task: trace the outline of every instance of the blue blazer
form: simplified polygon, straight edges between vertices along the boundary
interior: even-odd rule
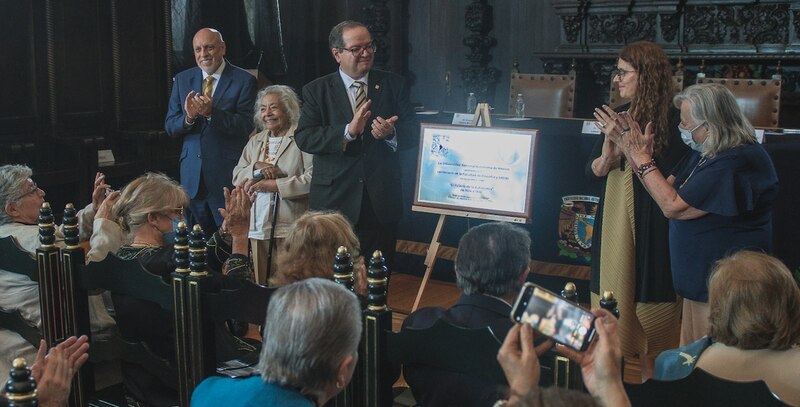
[[[180,159],[180,174],[181,184],[191,198],[195,198],[198,192],[201,172],[210,199],[223,200],[223,187],[231,187],[233,170],[254,127],[253,123],[254,105],[256,93],[256,79],[250,74],[226,61],[226,66],[221,75],[213,95],[212,111],[210,119],[198,118],[190,128],[184,128],[184,103],[186,96],[190,91],[201,92],[203,78],[201,68],[193,67],[178,74],[174,77],[168,112],[165,122],[165,130],[171,137],[184,139]]]

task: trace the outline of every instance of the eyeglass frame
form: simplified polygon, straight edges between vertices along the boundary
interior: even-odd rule
[[[373,41],[364,46],[354,46],[350,48],[339,47],[338,49],[341,53],[341,51],[347,51],[351,53],[355,57],[362,55],[365,50],[370,50],[370,53],[373,54],[377,51],[377,47]]]
[[[16,202],[30,195],[37,193],[41,190],[36,182],[30,179],[29,179],[32,184],[32,189],[20,195],[16,198],[12,200],[12,202]]]
[[[612,75],[612,79],[617,76],[619,76],[620,80],[623,80],[626,74],[633,73],[637,72],[637,70],[625,70],[618,67],[611,71]]]

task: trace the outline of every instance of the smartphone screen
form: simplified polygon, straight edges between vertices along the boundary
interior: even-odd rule
[[[536,331],[556,341],[579,351],[586,350],[594,335],[594,315],[580,307],[545,289],[534,284],[525,283],[512,311],[512,319],[518,323],[527,323]]]

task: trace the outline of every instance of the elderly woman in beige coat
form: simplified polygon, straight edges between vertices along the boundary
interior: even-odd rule
[[[271,260],[271,269],[274,274],[277,256],[276,252],[287,233],[289,226],[308,209],[308,197],[312,172],[312,155],[300,151],[294,140],[294,134],[300,115],[299,98],[292,88],[282,85],[272,85],[261,90],[256,98],[254,121],[259,132],[249,140],[233,173],[233,184],[243,184],[252,201],[250,235],[256,280],[259,284],[266,284],[268,259],[270,255],[270,236],[274,239]],[[278,213],[273,221],[276,208]],[[274,234],[271,228],[275,223]]]

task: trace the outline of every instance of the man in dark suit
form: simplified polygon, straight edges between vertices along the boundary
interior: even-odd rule
[[[368,30],[363,24],[346,20],[332,28],[329,37],[329,45],[333,56],[339,64],[338,71],[317,79],[303,87],[303,106],[295,137],[298,147],[303,151],[313,154],[314,173],[311,181],[310,206],[312,210],[328,209],[340,211],[354,224],[364,256],[371,256],[374,250],[380,249],[391,266],[395,250],[397,224],[402,215],[402,201],[398,150],[416,147],[418,131],[413,109],[408,98],[408,90],[402,77],[392,73],[372,69],[375,46]]]
[[[526,230],[510,224],[497,222],[484,224],[471,228],[460,240],[455,262],[455,268],[458,287],[463,291],[459,301],[449,309],[437,307],[422,308],[409,315],[403,323],[403,328],[429,328],[438,320],[443,319],[457,326],[467,328],[490,328],[501,343],[513,324],[510,318],[512,306],[529,272],[531,238]],[[450,406],[491,406],[497,400],[505,397],[503,389],[498,389],[481,379],[469,376],[442,371],[427,366],[407,365],[404,369],[404,376],[417,402],[425,407]]]
[[[256,90],[256,80],[251,74],[227,62],[224,58],[226,47],[221,35],[216,29],[204,28],[197,32],[193,39],[194,53],[198,67],[181,72],[174,77],[168,112],[165,122],[165,129],[170,136],[184,138],[180,159],[180,174],[181,184],[190,197],[190,223],[199,223],[207,236],[211,235],[223,221],[217,209],[224,208],[223,188],[232,186],[232,172],[253,129],[253,115]]]

